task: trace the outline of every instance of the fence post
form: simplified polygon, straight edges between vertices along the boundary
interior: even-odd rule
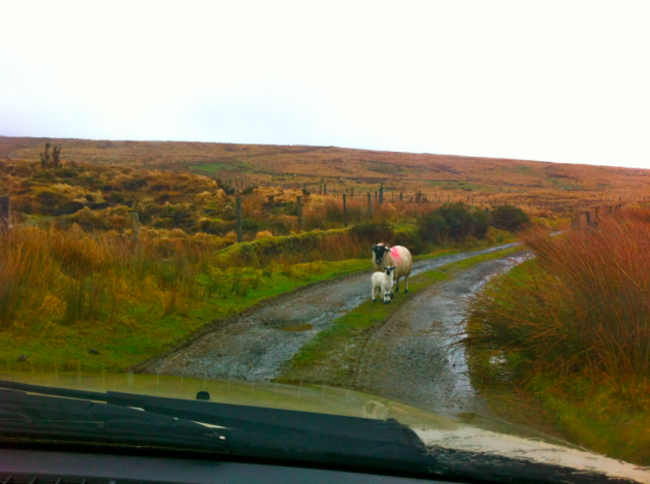
[[[403,201],[403,192],[400,192],[399,200],[402,201]]]
[[[370,192],[368,192],[367,195],[368,207],[368,211],[367,211],[369,220],[370,219],[372,219],[372,196]]]
[[[133,236],[137,243],[141,241],[140,236],[140,230],[139,217],[138,212],[132,212],[130,215],[133,234]]]
[[[0,233],[6,229],[8,229],[10,224],[10,196],[2,196],[0,199]]]
[[[242,206],[241,197],[236,197],[236,218],[237,222],[236,226],[237,238],[237,242],[240,243],[243,241],[242,224]]]
[[[343,213],[344,223],[344,227],[346,227],[348,226],[347,215],[347,209],[346,198],[346,194],[343,194]]]
[[[591,227],[591,216],[590,211],[585,211],[584,214],[585,214],[586,222],[588,227]]]
[[[296,205],[298,223],[298,227],[301,232],[302,230],[303,223],[302,202],[302,196],[297,196]]]
[[[379,203],[380,205],[383,204],[384,198],[384,191],[383,184],[380,185],[379,194]]]
[[[8,196],[1,196],[0,199],[0,219],[4,220],[8,220],[9,219],[10,211],[10,197]]]

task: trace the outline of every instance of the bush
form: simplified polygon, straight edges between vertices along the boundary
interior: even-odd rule
[[[400,245],[406,247],[414,255],[419,255],[427,253],[431,250],[431,243],[421,237],[419,229],[414,227],[403,229],[395,232],[395,236],[394,245]]]
[[[231,231],[235,229],[235,222],[225,222],[219,219],[215,219],[201,218],[197,223],[195,229],[199,231],[214,235],[220,236],[224,236]]]
[[[474,234],[474,221],[471,213],[468,211],[463,203],[455,203],[453,204],[446,204],[442,207],[436,210],[445,221],[448,227],[448,237],[454,240],[460,240]]]
[[[473,235],[478,238],[485,238],[489,228],[489,219],[486,213],[481,211],[474,211],[472,215],[474,227],[474,231]]]
[[[243,219],[242,222],[242,227],[243,231],[250,232],[256,232],[259,230],[260,224],[254,220],[250,219]]]
[[[419,225],[419,235],[422,240],[432,244],[444,240],[448,235],[449,228],[445,219],[436,210],[424,216]]]
[[[446,239],[458,241],[470,236],[484,238],[487,232],[489,226],[488,219],[485,213],[478,211],[470,212],[463,203],[457,203],[453,204],[447,204],[425,215],[420,219],[419,226],[419,234],[422,239],[428,243],[438,243]]]
[[[353,226],[350,230],[350,235],[356,236],[361,242],[373,244],[380,242],[384,242],[392,245],[394,241],[394,232],[388,223],[384,222],[379,223],[373,222],[367,222]]]
[[[494,209],[490,215],[490,224],[495,227],[503,230],[507,230],[512,232],[520,230],[527,224],[529,223],[529,219],[525,212],[519,208],[509,205],[502,205]]]
[[[125,181],[123,184],[124,189],[128,191],[135,191],[140,188],[147,186],[148,183],[146,179],[142,178],[138,179],[134,179]]]

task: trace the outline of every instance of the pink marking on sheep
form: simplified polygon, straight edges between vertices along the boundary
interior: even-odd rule
[[[396,261],[401,259],[399,252],[397,248],[398,247],[392,247],[390,250],[391,255]]]

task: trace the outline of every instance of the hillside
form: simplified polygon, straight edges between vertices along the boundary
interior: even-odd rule
[[[550,163],[532,161],[370,151],[329,147],[256,145],[188,142],[151,142],[0,137],[0,159],[4,158],[37,161],[46,141],[62,147],[62,159],[97,165],[118,164],[138,168],[184,171],[218,177],[233,184],[281,186],[319,191],[321,183],[326,183],[329,194],[373,192],[383,183],[390,199],[403,192],[406,201],[420,191],[431,201],[466,201],[493,204],[507,202],[563,210],[569,210],[592,203],[605,203],[623,200],[643,199],[650,189],[650,170]]]

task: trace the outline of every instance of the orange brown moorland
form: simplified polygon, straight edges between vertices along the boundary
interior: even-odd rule
[[[650,171],[641,169],[563,164],[532,161],[465,157],[461,156],[383,152],[330,147],[302,146],[250,145],[226,143],[127,141],[0,137],[0,158],[37,161],[45,143],[62,146],[62,159],[97,165],[119,165],[123,167],[172,170],[215,176],[237,188],[268,185],[283,188],[301,188],[313,193],[323,193],[326,184],[328,194],[339,196],[344,193],[365,202],[366,192],[374,193],[383,184],[387,201],[399,200],[401,192],[403,200],[425,200],[439,203],[460,201],[475,205],[497,205],[509,203],[527,207],[540,214],[573,210],[593,204],[615,204],[620,201],[642,200],[650,187]]]

